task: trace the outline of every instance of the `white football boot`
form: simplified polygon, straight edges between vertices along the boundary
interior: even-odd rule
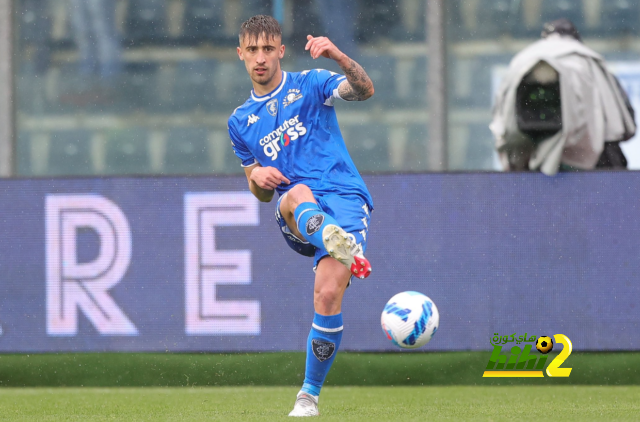
[[[339,261],[349,269],[353,276],[362,279],[368,277],[371,273],[372,269],[368,260],[363,256],[363,252],[361,246],[355,242],[355,238],[336,225],[328,224],[323,230],[322,236],[324,245],[330,256]]]
[[[289,414],[288,416],[293,417],[319,416],[318,405],[318,398],[307,393],[300,391],[297,395],[293,410]]]

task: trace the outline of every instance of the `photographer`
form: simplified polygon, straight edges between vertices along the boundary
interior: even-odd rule
[[[633,108],[615,76],[608,71],[601,56],[584,45],[577,30],[571,22],[564,18],[545,24],[542,34],[542,39],[524,49],[512,59],[507,73],[497,93],[490,128],[496,140],[496,147],[504,170],[510,171],[527,170],[540,171],[548,175],[567,170],[614,169],[626,169],[627,163],[619,143],[629,139],[635,134],[636,127]]]

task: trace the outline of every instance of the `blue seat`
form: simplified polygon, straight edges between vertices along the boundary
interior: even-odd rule
[[[391,74],[393,86],[387,87],[383,84],[382,91],[378,90],[379,83],[375,84],[376,92],[374,99],[380,92],[384,98],[387,94],[387,90],[391,89],[394,100],[388,104],[392,107],[396,106],[411,107],[419,106],[426,107],[428,96],[427,89],[428,61],[426,57],[422,56],[417,57],[394,59],[395,66]]]
[[[426,12],[426,2],[418,1],[416,7],[415,16],[400,17],[399,21],[394,24],[390,29],[390,35],[394,40],[408,42],[423,42],[426,38],[426,22],[425,18]],[[404,20],[413,22],[413,28],[406,27],[403,23]],[[399,14],[404,14],[404,11],[399,10]]]
[[[492,170],[495,150],[494,145],[495,141],[487,123],[470,123],[468,126],[470,136],[467,143],[466,152],[461,169]]]
[[[16,136],[16,172],[18,176],[30,176],[39,174],[35,171],[32,154],[31,139],[34,133],[24,130],[18,130]]]
[[[466,6],[467,0],[458,0],[452,5],[451,16],[452,22],[448,29],[448,35],[453,39],[480,39],[493,38],[513,34],[515,29],[522,26],[521,19],[521,10],[520,1],[516,0],[481,0],[476,4],[476,8],[471,10]]]
[[[51,133],[49,146],[48,163],[46,174],[54,176],[66,176],[89,175],[93,174],[93,165],[91,159],[91,155],[90,140],[91,132],[86,130],[67,130],[63,131],[56,131]]]
[[[402,169],[402,171],[425,171],[429,170],[427,145],[429,137],[427,125],[425,124],[409,124],[409,130]]]
[[[349,125],[348,126],[342,125],[342,131],[349,153],[360,172],[369,172],[390,171],[390,166],[388,148],[388,127],[383,124],[375,123],[373,124]]]
[[[612,37],[624,35],[637,35],[640,31],[640,0],[612,0],[602,2],[601,19],[598,34]]]
[[[185,128],[174,128],[169,131],[167,139],[163,173],[168,174],[202,174],[211,173],[212,169],[209,152],[208,131],[205,127],[189,127]]]
[[[173,86],[172,93],[171,108],[176,111],[183,112],[198,109],[210,110],[215,108],[217,100],[216,97],[215,80],[216,60],[203,60],[177,63],[176,76]],[[228,112],[231,113],[232,109]]]
[[[366,2],[366,5],[361,5],[357,15],[358,19],[356,23],[355,35],[357,40],[365,43],[374,42],[382,38],[393,38],[393,29],[400,25],[400,12],[396,0],[378,0],[374,2]]]
[[[196,44],[209,41],[218,42],[229,42],[223,31],[224,27],[224,0],[186,0],[183,22],[183,39],[186,44]]]
[[[509,0],[482,0],[478,11],[477,12],[478,20],[475,33],[477,37],[484,38],[507,35],[511,35],[514,29],[519,22],[520,18],[519,1]]]
[[[167,40],[166,21],[166,0],[129,0],[127,10],[125,24],[125,38],[129,44],[156,44],[163,43]]]
[[[494,95],[493,88],[493,73],[496,68],[501,65],[507,66],[512,58],[511,54],[503,55],[477,56],[469,58],[464,58],[462,63],[458,62],[459,59],[454,58],[452,69],[458,76],[449,80],[449,89],[451,102],[452,106],[462,108],[480,108],[489,109],[492,105]],[[459,73],[456,69],[459,66],[462,68]],[[465,89],[461,89],[462,85],[466,85]],[[468,78],[466,81],[460,78]]]
[[[357,58],[357,62],[363,67],[371,79],[374,85],[375,92],[374,96],[363,103],[358,102],[357,106],[353,105],[348,105],[353,108],[362,110],[378,106],[384,108],[390,108],[400,100],[396,97],[395,81],[396,58],[390,55],[379,55],[375,56],[363,55]],[[322,66],[324,64],[316,62],[310,63],[314,67],[306,67],[306,69]],[[335,69],[331,68],[328,70],[333,70],[340,73],[344,73],[339,68]],[[297,69],[303,70],[302,66]]]
[[[273,0],[241,0],[241,6],[240,21],[236,26],[248,19],[253,16],[261,14],[266,15],[272,15],[273,11]]]
[[[249,98],[252,87],[251,82],[244,65],[241,61],[237,60],[232,61],[218,62],[215,67],[212,81],[214,94],[210,103],[209,103],[213,110],[225,113],[231,114],[235,108],[241,105],[245,100]]]
[[[148,138],[147,131],[137,128],[133,128],[113,133],[108,137],[105,152],[105,173],[118,175],[129,174],[147,174],[151,172],[150,162],[147,145],[148,145]]]
[[[542,30],[542,24],[561,18],[565,18],[571,21],[579,31],[584,27],[584,14],[582,4],[582,0],[544,0],[541,9],[542,13],[541,14],[542,21],[540,27]],[[606,1],[602,3],[608,3]]]
[[[121,96],[119,100],[119,112],[124,113],[140,110],[155,110],[163,105],[158,96],[158,88],[159,84],[158,77],[158,63],[127,63],[121,77],[122,81]]]

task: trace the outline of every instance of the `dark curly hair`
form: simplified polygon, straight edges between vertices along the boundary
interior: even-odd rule
[[[264,34],[265,38],[269,40],[282,37],[282,33],[281,28],[277,20],[270,16],[266,15],[257,15],[250,18],[241,25],[239,35],[239,41],[241,42],[247,36],[249,41],[257,41],[260,36]]]

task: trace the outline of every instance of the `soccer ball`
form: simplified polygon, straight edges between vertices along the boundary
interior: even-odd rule
[[[381,315],[381,322],[382,328],[387,338],[397,346],[411,349],[421,347],[428,343],[435,333],[439,324],[439,314],[435,303],[428,297],[420,293],[413,291],[406,291],[395,295],[388,301]]]
[[[551,338],[547,336],[541,336],[537,339],[536,344],[536,349],[543,354],[547,354],[548,353],[552,350],[553,346],[553,342]]]

